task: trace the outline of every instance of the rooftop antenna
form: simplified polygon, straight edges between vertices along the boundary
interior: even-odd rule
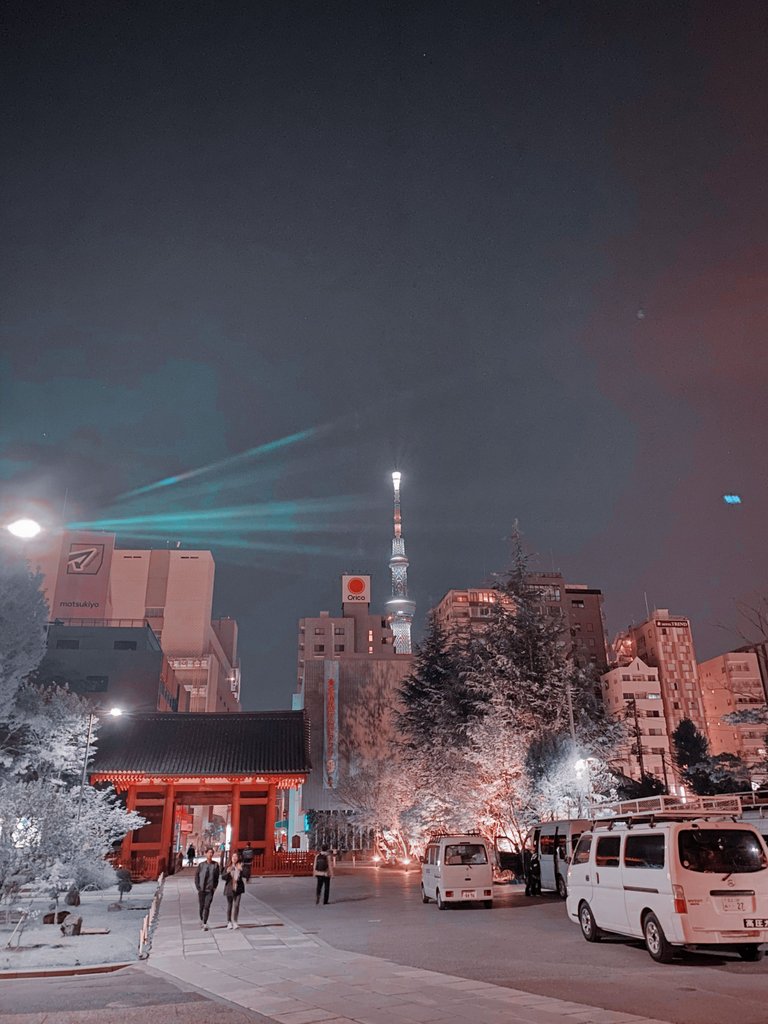
[[[644,595],[646,611],[646,615],[647,619],[650,619],[650,613],[647,592],[644,591]]]

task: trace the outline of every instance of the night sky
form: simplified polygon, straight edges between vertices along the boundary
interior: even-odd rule
[[[768,591],[765,533],[768,346],[768,4],[762,2],[331,2],[11,2],[3,7],[0,475],[3,515],[39,501],[53,520],[102,525],[132,519],[119,533],[123,546],[211,546],[218,565],[215,612],[240,620],[245,708],[287,706],[295,681],[297,619],[338,607],[341,572],[373,572],[376,603],[387,597],[392,468],[403,472],[404,529],[419,620],[447,589],[481,583],[506,564],[509,527],[518,518],[536,565],[603,589],[610,632],[644,617],[645,601],[691,616],[700,659],[736,645],[737,602]],[[216,463],[210,470],[172,483],[167,478]],[[164,479],[167,484],[130,497],[127,492]],[[724,493],[741,494],[742,505],[724,505]]]

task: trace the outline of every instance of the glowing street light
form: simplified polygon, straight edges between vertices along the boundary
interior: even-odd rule
[[[86,737],[85,753],[77,809],[77,820],[79,821],[81,816],[83,796],[87,775],[88,764],[93,736],[93,725],[99,714],[98,710],[91,710],[88,714],[88,725]],[[120,707],[113,706],[108,711],[109,715],[116,718],[121,716],[124,713]]]
[[[6,525],[6,529],[14,536],[20,539],[31,539],[37,536],[42,531],[42,527],[37,521],[27,518],[21,518]]]

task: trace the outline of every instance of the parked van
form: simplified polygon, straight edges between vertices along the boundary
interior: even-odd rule
[[[434,900],[441,911],[452,903],[481,901],[488,910],[492,907],[493,889],[493,869],[491,851],[481,835],[441,835],[430,840],[422,860],[421,896],[424,903]]]
[[[539,858],[541,877],[541,888],[555,891],[565,900],[567,893],[567,881],[568,862],[575,848],[580,835],[591,826],[591,820],[577,819],[567,819],[550,822],[543,822],[535,826],[530,835],[531,850],[536,852]]]
[[[676,947],[732,948],[746,961],[758,961],[763,955],[760,945],[768,941],[768,849],[758,830],[748,822],[679,816],[665,819],[647,815],[595,822],[595,827],[582,833],[568,871],[567,913],[578,924],[586,941],[598,942],[604,931],[644,939],[651,958],[664,963],[672,961]]]

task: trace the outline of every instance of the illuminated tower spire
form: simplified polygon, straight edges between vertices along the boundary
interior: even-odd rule
[[[388,622],[393,634],[395,653],[400,654],[412,654],[411,627],[415,610],[415,604],[408,596],[407,578],[408,562],[405,551],[405,544],[402,534],[400,499],[400,489],[401,473],[393,472],[392,477],[394,492],[394,534],[392,544],[392,555],[389,562],[392,582],[392,596],[386,604]]]

